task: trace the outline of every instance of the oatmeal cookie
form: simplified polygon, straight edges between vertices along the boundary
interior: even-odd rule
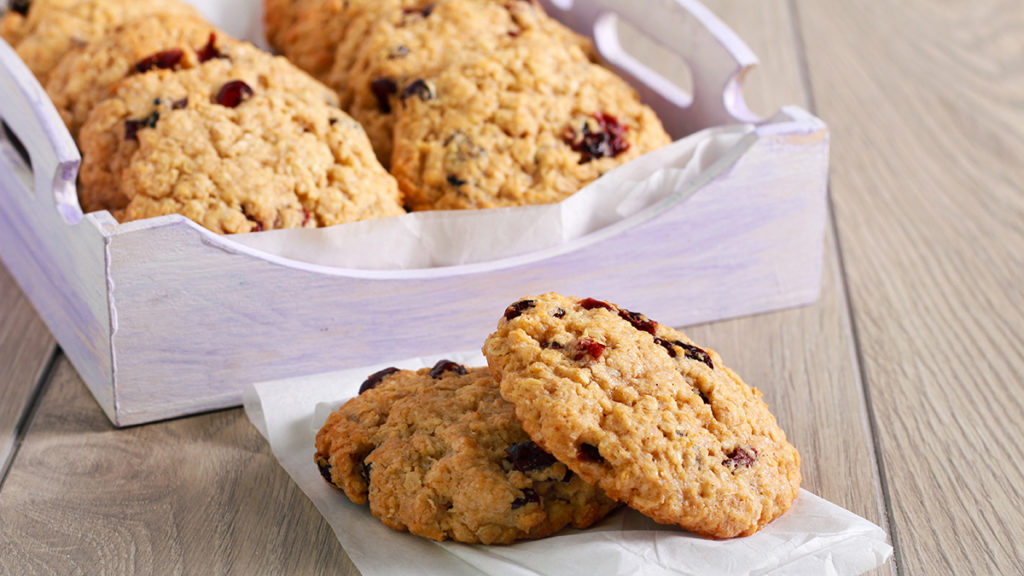
[[[236,233],[282,228],[324,226],[403,213],[395,182],[377,161],[360,126],[332,104],[336,101],[334,93],[282,59],[262,52],[249,44],[230,46],[221,58],[212,59],[194,68],[174,71],[159,69],[126,78],[117,84],[113,94],[93,110],[79,134],[83,159],[79,183],[80,197],[85,210],[109,209],[121,222],[179,212],[218,233]]]
[[[327,482],[340,489],[355,503],[369,503],[370,512],[387,526],[435,540],[452,539],[466,543],[507,544],[519,539],[544,537],[570,525],[583,529],[608,514],[617,504],[532,443],[515,418],[512,406],[503,400],[487,368],[467,368],[443,359],[433,367],[410,372],[388,369],[370,376],[359,394],[330,415],[317,436],[315,460]]]
[[[148,18],[120,26],[105,37],[69,52],[50,73],[45,88],[73,137],[77,138],[78,131],[92,109],[110,94],[112,86],[125,77],[158,68],[171,69],[191,68],[208,60],[222,56],[224,48],[238,42],[199,18],[169,15],[162,17]]]
[[[128,2],[121,0],[32,0],[14,3],[18,6],[4,15],[0,28],[7,40],[41,83],[45,85],[48,75],[64,55],[73,49],[102,37],[121,24],[164,15],[177,15],[199,17],[198,11],[180,0],[132,0]]]
[[[419,6],[406,5],[404,9],[378,15],[368,26],[360,26],[366,31],[341,39],[332,70],[323,80],[338,91],[342,107],[364,126],[379,158],[386,166],[390,165],[394,124],[392,109],[403,106],[405,99],[414,93],[421,97],[430,93],[429,79],[448,66],[480,54],[488,54],[527,37],[532,33],[545,35],[567,46],[577,46],[589,59],[597,59],[591,43],[546,15],[538,4],[521,0],[438,0]]]
[[[486,208],[559,202],[611,169],[671,142],[653,111],[640,102],[634,90],[608,70],[591,62],[579,47],[567,46],[544,35],[525,31],[517,41],[500,50],[451,65],[432,78],[419,79],[397,88],[399,95],[408,95],[396,111],[392,168],[411,210]],[[424,83],[430,90],[415,88]]]
[[[674,524],[703,536],[724,538],[751,534],[789,509],[799,490],[800,459],[756,389],[745,384],[712,349],[698,347],[682,333],[602,300],[572,298],[552,293],[519,301],[508,307],[495,332],[487,338],[483,349],[503,397],[515,405],[516,414],[531,439],[586,480],[604,489],[606,493],[661,523]]]

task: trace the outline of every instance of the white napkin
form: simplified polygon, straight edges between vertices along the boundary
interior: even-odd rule
[[[588,530],[566,530],[553,537],[506,546],[487,546],[435,542],[389,529],[372,517],[366,507],[353,504],[339,491],[325,484],[313,460],[315,434],[329,413],[355,394],[366,376],[389,365],[369,367],[252,385],[243,394],[247,414],[269,443],[277,459],[329,522],[341,544],[364,576],[404,574],[563,576],[608,574],[762,576],[773,575],[839,576],[860,574],[884,563],[893,552],[881,527],[802,489],[792,509],[753,536],[721,541],[703,539],[674,527],[659,525],[631,509],[620,510]],[[472,367],[486,364],[480,352],[462,352],[389,364],[406,370],[430,366],[443,357]]]

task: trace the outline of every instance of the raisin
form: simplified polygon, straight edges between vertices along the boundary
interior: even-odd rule
[[[407,8],[403,9],[403,15],[420,14],[424,18],[429,17],[434,9],[434,5],[430,4],[423,8],[419,9]]]
[[[598,447],[591,444],[584,443],[578,448],[577,458],[582,461],[589,462],[603,462],[604,458],[600,453]]]
[[[602,112],[591,115],[598,123],[599,131],[591,131],[589,123],[584,123],[579,136],[572,128],[567,128],[563,136],[564,141],[575,151],[582,153],[578,164],[584,164],[599,158],[616,156],[629,149],[629,144],[624,137],[629,128],[621,124],[614,116]]]
[[[549,349],[563,349],[562,345],[556,341],[551,341],[542,345],[542,348]]]
[[[437,362],[430,370],[429,374],[432,379],[439,379],[445,372],[452,371],[459,375],[463,375],[467,373],[466,368],[462,365],[449,360],[443,359]]]
[[[361,394],[379,385],[384,378],[399,371],[399,369],[394,367],[389,367],[374,373],[369,376],[361,385],[358,393]]]
[[[180,63],[184,55],[184,50],[177,48],[157,52],[137,62],[134,66],[135,70],[139,73],[144,73],[154,69],[175,69]]]
[[[706,364],[709,368],[714,369],[714,366],[710,356],[706,351],[696,346],[677,340],[673,343],[685,350],[685,356],[690,359],[697,360]]]
[[[733,451],[726,453],[726,460],[722,463],[733,468],[740,467],[750,467],[756,461],[757,453],[754,449],[735,448]]]
[[[145,117],[140,119],[130,119],[125,121],[125,140],[138,140],[138,131],[144,128],[155,128],[160,116],[158,111],[154,111]]]
[[[197,58],[200,63],[203,63],[212,59],[221,58],[225,58],[226,56],[220,52],[220,50],[215,46],[216,40],[216,33],[211,32],[205,45],[197,51]]]
[[[526,300],[521,300],[507,307],[504,314],[504,318],[509,321],[521,315],[525,311],[535,306],[535,301],[530,299],[524,299]]]
[[[332,467],[327,459],[319,453],[315,455],[315,461],[322,476],[327,483],[336,487],[331,477]]]
[[[578,361],[583,359],[588,355],[594,360],[598,360],[605,349],[605,345],[588,337],[580,339],[577,343],[577,350],[574,359]]]
[[[399,45],[390,51],[388,55],[388,59],[394,59],[403,58],[408,55],[409,51],[407,47],[403,45]]]
[[[460,178],[455,175],[449,174],[447,177],[447,183],[454,187],[460,187],[468,183],[467,181]]]
[[[188,96],[185,97],[178,100],[172,101],[171,106],[172,110],[177,110],[186,108],[188,104]]]
[[[534,442],[530,440],[518,443],[506,448],[505,453],[507,458],[516,470],[524,472],[548,467],[554,463],[556,459],[545,451],[538,445]]]
[[[397,85],[393,79],[384,77],[373,80],[370,85],[371,90],[377,101],[379,111],[384,114],[391,114],[391,109],[389,97],[397,93]]]
[[[619,311],[619,316],[629,322],[636,329],[647,332],[654,335],[657,324],[657,322],[649,319],[643,314],[623,309]]]
[[[254,92],[248,84],[241,80],[233,80],[223,85],[214,98],[214,103],[230,108],[235,108],[246,100],[253,96]]]
[[[29,9],[31,5],[31,0],[12,0],[9,4],[8,8],[12,12],[18,13],[22,16],[27,16]]]
[[[362,460],[360,474],[365,483],[368,485],[370,484],[370,478],[372,470],[372,463]]]
[[[582,308],[589,310],[597,308],[602,308],[614,311],[614,309],[612,305],[606,302],[594,299],[595,298],[586,298],[579,303]]]
[[[553,317],[561,319],[565,316],[566,312],[563,308],[559,307],[555,310],[556,311],[552,313]]]
[[[710,405],[710,402],[708,398],[701,389],[696,386],[692,386],[693,390],[699,397],[703,403]]]
[[[540,499],[538,495],[533,489],[527,488],[522,489],[523,497],[515,499],[511,506],[513,510],[533,502],[540,502]]]
[[[405,86],[401,93],[400,97],[402,101],[415,95],[422,101],[432,100],[435,96],[433,87],[426,81],[422,79],[417,79]]]

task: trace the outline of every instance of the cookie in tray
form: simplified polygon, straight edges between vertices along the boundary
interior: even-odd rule
[[[13,2],[0,23],[0,34],[11,45],[41,83],[45,84],[50,72],[68,51],[104,36],[121,24],[160,14],[172,14],[199,17],[198,12],[191,6],[177,0],[22,0]]]
[[[438,540],[452,539],[466,543],[507,544],[520,539],[545,537],[567,526],[588,527],[618,506],[598,489],[589,485],[531,441],[518,423],[511,404],[503,400],[487,368],[467,368],[444,359],[432,367],[416,371],[388,369],[369,376],[358,395],[331,414],[317,435],[315,460],[327,482],[343,491],[354,503],[368,503],[371,513],[391,528]]]
[[[362,33],[345,36],[339,44],[333,67],[323,80],[338,91],[342,106],[365,127],[379,159],[386,165],[390,165],[394,124],[393,109],[403,106],[408,96],[429,94],[431,88],[422,79],[431,77],[447,66],[482,53],[490,53],[518,40],[527,31],[536,31],[564,44],[580,47],[591,59],[596,59],[591,42],[546,15],[538,4],[519,0],[439,0],[399,10],[365,12],[356,18],[370,21],[358,26]]]
[[[655,113],[640,101],[635,91],[612,72],[592,62],[578,45],[566,45],[539,30],[524,30],[520,37],[503,48],[450,65],[433,77],[420,78],[397,88],[405,98],[395,109],[394,149],[391,168],[411,210],[489,208],[559,202],[613,168],[671,142]]]
[[[483,349],[503,397],[515,405],[515,413],[532,440],[587,481],[604,489],[607,494],[661,523],[672,524],[705,536],[723,538],[752,534],[790,508],[800,486],[800,458],[764,402],[760,391],[745,384],[713,350],[699,347],[681,333],[638,314],[601,300],[572,298],[552,293],[512,303]]]
[[[83,156],[79,182],[80,198],[86,210],[109,209],[121,222],[174,213],[182,214],[218,233],[235,233],[284,228],[325,226],[404,213],[393,178],[377,162],[362,127],[336,107],[335,93],[286,61],[242,42],[224,48],[221,55],[188,70],[158,69],[129,77],[116,84],[112,95],[94,108],[80,132],[79,143]]]
[[[49,75],[45,88],[73,137],[77,138],[78,131],[92,109],[110,94],[113,85],[127,76],[158,68],[171,69],[190,68],[211,59],[221,57],[228,46],[238,42],[198,17],[162,14],[121,25],[106,36],[71,51],[63,57]]]

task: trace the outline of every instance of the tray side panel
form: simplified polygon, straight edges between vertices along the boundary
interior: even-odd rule
[[[624,233],[579,250],[521,266],[480,273],[409,281],[349,278],[293,269],[203,244],[195,228],[183,223],[115,235],[110,242],[114,305],[119,319],[112,340],[115,348],[119,424],[126,425],[238,404],[243,384],[382,362],[388,359],[479,347],[507,305],[521,297],[551,290],[612,300],[670,325],[679,326],[809,303],[817,297],[820,283],[827,165],[827,135],[823,129],[811,134],[762,136],[732,169],[702,188],[690,199]]]

